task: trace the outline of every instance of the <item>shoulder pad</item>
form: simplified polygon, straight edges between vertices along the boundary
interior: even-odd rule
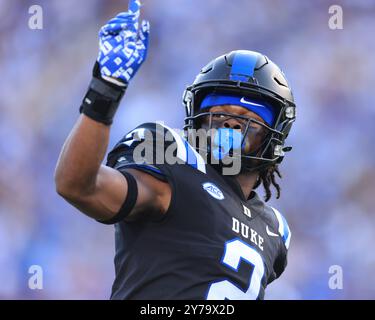
[[[107,160],[107,166],[114,167],[118,167],[118,162],[122,162],[126,163],[128,161],[139,164],[170,164],[166,158],[166,149],[173,144],[175,144],[171,147],[174,151],[175,160],[179,159],[178,163],[188,164],[206,174],[206,166],[203,159],[189,144],[183,137],[183,131],[179,132],[161,123],[144,123],[128,133],[118,142],[108,155]],[[141,147],[138,151],[144,151],[142,154],[136,150],[137,145]]]

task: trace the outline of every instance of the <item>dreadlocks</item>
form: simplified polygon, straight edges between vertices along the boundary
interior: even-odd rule
[[[276,198],[279,199],[280,197],[281,190],[280,185],[276,182],[275,178],[275,172],[279,178],[282,178],[277,164],[273,165],[260,171],[258,179],[255,185],[254,184],[254,189],[256,189],[262,182],[265,191],[266,193],[265,200],[266,202],[271,198],[272,194],[270,188],[271,184],[276,188],[277,194]]]

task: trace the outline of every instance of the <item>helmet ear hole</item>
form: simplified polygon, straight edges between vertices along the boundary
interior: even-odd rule
[[[279,85],[284,87],[288,87],[287,83],[284,81],[284,79],[279,78],[275,76],[273,77],[275,78],[273,78],[275,82]]]
[[[203,68],[202,69],[200,72],[202,74],[203,74],[207,73],[213,69],[212,63],[210,63],[210,64]]]

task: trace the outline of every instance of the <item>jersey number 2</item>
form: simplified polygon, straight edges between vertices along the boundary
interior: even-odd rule
[[[225,245],[225,252],[222,261],[224,265],[237,272],[242,258],[244,260],[253,266],[253,271],[249,283],[248,290],[244,291],[231,282],[227,280],[212,283],[208,291],[207,300],[223,300],[227,299],[232,300],[254,300],[258,297],[264,272],[264,263],[259,253],[246,243],[237,238],[226,242]]]

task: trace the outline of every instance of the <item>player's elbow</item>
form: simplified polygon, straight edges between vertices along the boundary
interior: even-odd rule
[[[55,189],[57,193],[58,194],[62,197],[67,200],[73,200],[78,197],[78,193],[76,192],[74,187],[72,184],[68,183],[63,179],[59,179],[61,178],[55,176]]]
[[[83,198],[90,193],[90,185],[88,184],[83,185],[79,181],[75,179],[71,179],[55,171],[54,179],[55,185],[55,189],[58,194],[66,200],[70,202],[76,202]]]

